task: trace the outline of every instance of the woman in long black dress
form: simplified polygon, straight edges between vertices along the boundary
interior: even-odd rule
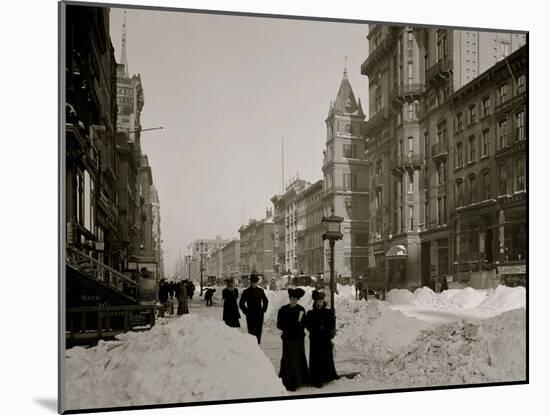
[[[302,306],[298,304],[298,300],[305,294],[303,289],[298,288],[296,289],[288,289],[289,297],[289,303],[279,309],[277,317],[277,326],[282,332],[281,336],[283,345],[283,349],[279,375],[282,379],[282,381],[287,390],[294,391],[301,386],[309,383],[307,362],[305,354],[304,338],[305,336],[302,320],[305,314],[305,310]]]
[[[326,302],[324,301],[325,293],[315,290],[312,296],[314,301],[313,308],[307,312],[303,324],[309,332],[310,344],[309,375],[310,381],[312,386],[319,387],[326,383],[339,378],[336,372],[333,355],[333,350],[332,339],[335,334],[335,317],[334,310],[326,308]]]
[[[239,319],[241,318],[239,311],[237,302],[238,294],[238,289],[234,286],[232,278],[226,280],[227,287],[222,290],[223,310],[223,321],[230,327],[240,327]]]

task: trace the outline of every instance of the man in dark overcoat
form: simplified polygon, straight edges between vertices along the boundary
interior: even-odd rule
[[[260,344],[263,325],[264,315],[268,307],[268,300],[263,289],[257,286],[259,279],[258,275],[253,272],[250,276],[250,286],[243,291],[239,302],[239,306],[243,313],[246,317],[248,332],[257,337],[258,344]]]

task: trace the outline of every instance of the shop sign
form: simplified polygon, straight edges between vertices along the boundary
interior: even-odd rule
[[[512,265],[510,266],[499,266],[497,267],[498,271],[498,273],[502,275],[513,274],[526,274],[526,265]]]

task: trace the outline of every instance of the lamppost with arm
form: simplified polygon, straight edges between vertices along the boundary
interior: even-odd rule
[[[207,244],[203,241],[201,241],[199,245],[200,245],[200,294],[198,295],[202,296],[203,292],[203,271],[204,273],[203,257],[204,253],[203,252],[203,246],[206,247],[206,251],[208,248]],[[197,247],[197,252],[198,250],[198,245]]]

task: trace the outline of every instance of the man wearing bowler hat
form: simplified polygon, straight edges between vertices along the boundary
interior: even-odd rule
[[[253,271],[250,277],[250,286],[243,291],[239,302],[239,306],[243,313],[246,317],[248,332],[257,337],[258,344],[260,345],[264,317],[264,313],[267,311],[268,305],[268,301],[263,289],[257,286],[259,279],[258,275]]]

